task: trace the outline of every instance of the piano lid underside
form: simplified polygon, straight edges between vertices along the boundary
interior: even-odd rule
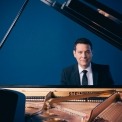
[[[49,1],[48,5],[49,5],[61,13],[77,23],[89,30],[97,35],[102,38],[109,43],[119,49],[122,50],[122,15],[113,10],[98,2],[94,0],[93,2],[92,2],[88,0],[81,0],[83,1],[75,0],[69,0],[66,2],[62,4],[61,4],[58,2],[53,2],[50,0]],[[43,1],[44,3],[44,0]]]

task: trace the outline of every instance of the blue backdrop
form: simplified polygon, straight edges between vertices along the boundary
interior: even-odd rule
[[[93,45],[93,61],[96,63],[105,64],[109,64],[113,78],[117,85],[122,85],[122,79],[121,75],[122,65],[122,52],[118,49],[107,42],[86,29],[76,23],[60,13],[52,8],[46,5],[39,0],[29,0],[29,1],[26,7],[15,25],[0,50],[0,84],[3,85],[60,85],[60,80],[61,72],[63,68],[75,63],[76,63],[72,53],[74,41],[78,38],[83,37],[87,37],[92,41]],[[24,1],[24,0],[19,1],[17,0],[8,1],[10,0],[0,0],[0,40],[2,40],[8,30],[16,15],[20,9]],[[122,4],[121,0],[120,2],[121,4],[111,4],[112,6],[116,7],[121,11],[122,11],[121,7],[117,7]],[[64,0],[59,0],[60,2],[64,2]]]

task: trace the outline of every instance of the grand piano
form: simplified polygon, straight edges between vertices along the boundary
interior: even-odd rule
[[[24,120],[27,122],[113,122],[120,122],[122,119],[122,115],[120,114],[122,111],[122,87],[113,87],[111,88],[107,87],[103,88],[97,87],[81,87],[77,88],[58,86],[53,86],[49,87],[49,86],[44,87],[38,86],[5,86],[1,89],[8,89],[17,91],[21,92],[26,95],[25,115],[26,119]],[[55,10],[69,18],[97,35],[102,38],[109,43],[122,51],[122,15],[119,13],[108,7],[96,0],[68,0],[64,3],[60,3],[56,1],[50,0],[41,0],[44,4],[54,8]]]

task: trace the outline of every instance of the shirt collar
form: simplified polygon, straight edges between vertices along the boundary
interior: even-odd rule
[[[83,70],[87,70],[88,72],[91,71],[91,62],[90,65],[85,69],[83,69],[78,63],[79,74],[82,73]]]

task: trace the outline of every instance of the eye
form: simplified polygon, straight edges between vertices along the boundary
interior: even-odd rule
[[[82,54],[82,51],[77,52],[80,54]]]
[[[90,54],[92,52],[88,50],[87,52],[86,50],[86,54]]]

